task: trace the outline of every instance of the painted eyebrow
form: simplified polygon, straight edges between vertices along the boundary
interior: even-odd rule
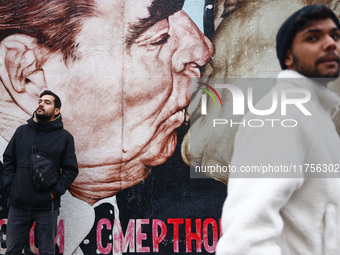
[[[150,15],[146,18],[140,19],[137,22],[128,24],[128,32],[125,43],[128,50],[138,37],[149,28],[161,20],[166,19],[171,15],[178,11],[182,9],[185,0],[171,0],[169,3],[169,0],[154,0],[148,9]]]
[[[129,27],[128,34],[126,37],[126,44],[128,48],[135,42],[135,40],[149,28],[151,27],[159,21],[168,17],[150,17],[152,16],[148,17],[150,18],[140,19],[140,21],[134,24],[130,24]]]

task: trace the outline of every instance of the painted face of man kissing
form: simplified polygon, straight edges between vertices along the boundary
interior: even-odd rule
[[[184,121],[184,109],[190,100],[190,78],[200,76],[199,67],[205,64],[212,54],[212,44],[198,29],[192,21],[181,9],[183,1],[147,0],[104,1],[96,0],[98,15],[84,20],[82,29],[77,39],[79,59],[67,66],[63,65],[58,66],[59,77],[51,72],[56,70],[56,62],[45,63],[45,72],[49,89],[57,91],[64,103],[63,119],[66,127],[75,136],[80,173],[70,189],[75,196],[92,203],[101,198],[113,195],[122,189],[143,181],[149,173],[152,166],[162,164],[173,154],[176,144],[176,130]]]

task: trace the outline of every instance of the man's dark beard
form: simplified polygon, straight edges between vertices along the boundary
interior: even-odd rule
[[[52,116],[53,118],[53,112],[51,115],[45,114],[46,113],[40,114],[36,113],[36,116],[39,121],[47,121],[51,120]]]
[[[326,75],[322,75],[316,68],[314,69],[308,69],[303,66],[300,65],[300,61],[294,54],[293,57],[293,61],[295,68],[296,66],[296,71],[305,76],[314,80],[319,83],[328,83],[335,80],[339,77],[339,69],[334,73],[333,73]],[[318,64],[317,62],[316,65]]]

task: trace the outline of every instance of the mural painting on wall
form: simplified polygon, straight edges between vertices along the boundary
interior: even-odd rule
[[[26,123],[36,108],[37,100],[41,91],[48,89],[59,95],[62,101],[61,113],[64,126],[74,137],[79,169],[79,174],[69,190],[62,196],[57,235],[55,241],[57,254],[75,255],[88,254],[214,254],[218,239],[221,235],[220,218],[227,187],[227,176],[214,174],[204,179],[191,179],[189,164],[213,164],[221,161],[228,166],[231,156],[235,129],[226,134],[209,134],[209,139],[204,135],[199,137],[191,144],[186,108],[196,92],[190,91],[190,80],[201,76],[210,78],[223,77],[275,77],[280,70],[275,53],[275,32],[286,17],[295,10],[314,1],[231,1],[225,0],[205,1],[205,37],[182,9],[184,0],[72,0],[1,1],[0,8],[0,124],[0,150],[2,154],[17,127]],[[0,254],[6,254],[7,193],[1,194],[0,229]],[[23,253],[27,254],[39,254],[33,225]],[[190,130],[204,129],[208,123],[203,115],[190,122]],[[321,1],[336,11],[337,1]],[[227,95],[222,95],[228,103]]]

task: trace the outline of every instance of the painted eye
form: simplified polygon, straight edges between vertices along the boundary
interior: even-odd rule
[[[140,35],[136,40],[136,45],[140,47],[144,47],[149,51],[153,51],[161,49],[163,45],[165,45],[170,37],[169,32],[169,24],[167,19],[163,19],[152,26]]]
[[[160,38],[158,41],[154,42],[151,43],[151,45],[155,46],[159,45],[163,45],[163,44],[167,43],[167,42],[170,37],[170,35],[168,34],[166,34],[161,37]]]

